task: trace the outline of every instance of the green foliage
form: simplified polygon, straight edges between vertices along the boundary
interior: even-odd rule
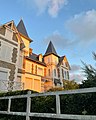
[[[50,92],[61,91],[65,89],[62,87],[54,87],[50,89],[46,92]]]
[[[55,100],[56,102],[55,97],[56,96],[46,96],[42,97],[38,97],[32,98],[32,103],[35,103],[33,104],[32,104],[31,111],[33,112],[46,113],[56,113],[56,107],[55,109],[56,104]]]
[[[79,85],[73,80],[63,80],[64,90],[68,90],[77,89],[79,88]]]
[[[85,88],[92,87],[96,87],[96,67],[95,69],[92,65],[88,65],[83,62],[82,62],[84,66],[83,70],[85,74],[86,80],[83,80],[81,86],[80,84],[80,88]],[[96,60],[96,53],[93,53],[94,60]]]
[[[81,94],[67,95],[61,96],[61,102],[62,100],[61,105],[61,113],[70,114],[75,114],[82,115],[84,111],[85,110],[86,110],[86,114],[89,115],[96,115],[96,108],[95,110],[96,104],[96,93],[89,93],[91,94],[87,93],[89,94]]]
[[[63,87],[54,87],[48,90],[48,92],[60,91],[67,90],[78,89],[79,87],[79,85],[73,80],[63,80]]]

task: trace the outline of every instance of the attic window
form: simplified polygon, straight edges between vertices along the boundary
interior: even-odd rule
[[[12,23],[8,24],[8,27],[12,28],[11,27]]]

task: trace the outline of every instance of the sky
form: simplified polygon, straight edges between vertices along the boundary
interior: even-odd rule
[[[96,52],[96,0],[0,0],[0,24],[3,24],[12,20],[14,20],[14,21],[16,25],[19,23],[20,19],[23,19],[25,25],[27,30],[28,34],[33,41],[30,46],[33,50],[34,53],[39,54],[41,53],[44,54],[47,48],[49,41],[51,40],[59,56],[67,55],[66,56],[67,58],[71,67],[70,75],[70,79],[75,79],[76,82],[81,82],[84,78],[84,74],[81,69],[83,66],[81,61],[85,62],[86,64],[90,64],[94,65],[96,63],[93,59],[92,52]]]

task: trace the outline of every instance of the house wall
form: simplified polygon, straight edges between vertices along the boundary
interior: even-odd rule
[[[3,79],[4,77],[5,76],[1,76],[4,75],[6,72],[6,76],[8,77],[5,78],[7,82],[8,81],[15,81],[17,77],[17,65],[18,55],[19,47],[17,37],[16,37],[15,41],[13,35],[14,35],[13,31],[6,27],[6,28],[4,27],[0,27],[3,29],[0,29],[0,79],[5,80]]]
[[[22,81],[24,84],[24,90],[28,89],[33,90],[39,92],[41,92],[41,77],[40,76],[36,76],[31,74],[25,73],[23,77],[22,75]]]
[[[38,64],[37,63],[30,60],[25,59],[25,70],[23,75],[22,73],[21,80],[24,84],[24,89],[30,89],[36,91],[41,92],[41,79],[44,75],[44,70],[45,66]]]
[[[21,37],[22,41],[23,40],[25,46],[26,47],[22,50],[25,51],[25,56],[29,56],[29,53],[30,41],[22,36]]]
[[[52,54],[49,55],[44,57],[44,62],[45,62],[47,66],[46,69],[46,74],[47,72],[46,78],[48,78],[53,82],[46,83],[46,87],[48,83],[49,85],[47,86],[54,87],[54,78],[58,79],[57,69],[57,65],[59,61],[58,62],[58,57]],[[54,70],[56,70],[56,75],[55,77]],[[49,75],[49,71],[50,69],[50,73]]]

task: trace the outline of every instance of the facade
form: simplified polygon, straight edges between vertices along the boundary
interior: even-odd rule
[[[13,82],[16,81],[17,78],[18,60],[20,45],[20,39],[18,33],[18,32],[13,21],[12,21],[10,22],[9,22],[1,26],[0,27],[0,90],[5,91],[12,89],[14,88],[12,88],[13,86]]]
[[[38,54],[33,53],[32,48],[30,48],[30,44],[32,41],[29,37],[22,19],[16,27],[13,21],[7,23],[0,27],[0,81],[5,81],[8,82],[7,87],[8,88],[15,90],[16,89],[21,89],[21,85],[22,87],[22,89],[28,89],[40,92],[44,92],[53,87],[60,86],[58,87],[63,87],[63,81],[69,79],[69,73],[70,67],[67,59],[66,56],[64,56],[60,57],[57,53],[51,41],[50,42],[46,51],[44,55],[40,54],[36,55]],[[5,82],[2,82],[0,85],[2,89],[4,88],[5,90],[5,85],[1,85]]]

